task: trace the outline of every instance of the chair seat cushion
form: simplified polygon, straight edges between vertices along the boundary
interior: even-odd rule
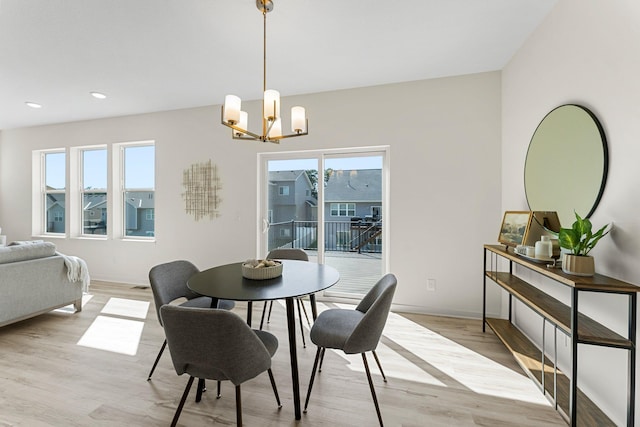
[[[265,346],[270,355],[273,356],[278,348],[278,341],[276,337],[272,334],[268,332],[260,330],[253,330]]]
[[[211,306],[211,298],[202,296],[203,297],[198,297],[188,300],[187,300],[179,305],[185,307],[210,308]]]
[[[365,314],[357,310],[337,309],[330,309],[321,313],[314,322],[310,335],[312,342],[318,346],[326,348],[343,349],[347,340],[364,315]]]
[[[193,298],[182,303],[179,305],[186,307],[211,308],[211,298],[204,296],[199,297]],[[222,299],[218,301],[217,309],[221,309],[230,310],[235,307],[235,302],[228,300],[222,300]]]

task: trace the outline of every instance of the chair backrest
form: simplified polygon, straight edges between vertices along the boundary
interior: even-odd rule
[[[217,380],[230,380],[235,386],[271,368],[271,356],[263,343],[242,318],[228,310],[185,307],[173,305],[163,305],[160,310],[167,340],[174,367],[178,375],[185,373],[198,378]]]
[[[149,279],[159,320],[161,325],[160,307],[173,301],[179,298],[184,298],[191,299],[201,296],[187,288],[187,282],[190,277],[199,272],[198,268],[189,261],[181,260],[156,265],[149,271]]]
[[[375,350],[387,320],[397,283],[397,279],[393,274],[389,273],[382,277],[370,290],[361,301],[356,310],[363,312],[364,315],[350,336],[345,342],[344,351],[349,354],[356,353],[362,353]]]
[[[282,259],[295,260],[308,261],[309,259],[307,254],[304,250],[297,248],[278,248],[270,251],[268,255],[267,254],[267,259]]]

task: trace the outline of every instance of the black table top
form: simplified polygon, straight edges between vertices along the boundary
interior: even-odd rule
[[[283,272],[281,276],[273,279],[263,280],[255,280],[247,279],[242,276],[241,262],[214,267],[198,273],[189,279],[187,284],[190,289],[200,294],[217,298],[239,301],[257,301],[281,299],[302,296],[318,292],[333,286],[339,279],[339,273],[335,268],[325,265],[306,261],[288,260],[283,260]]]

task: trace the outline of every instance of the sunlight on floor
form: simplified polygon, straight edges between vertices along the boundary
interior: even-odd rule
[[[397,314],[390,313],[383,335],[388,340],[407,351],[424,363],[423,367],[413,362],[381,342],[376,350],[387,378],[397,378],[445,387],[447,383],[456,383],[476,393],[549,406],[549,402],[530,379],[521,372],[516,372],[496,362]],[[349,369],[364,373],[364,367],[360,355],[346,355],[341,351],[334,352],[349,362]],[[380,375],[373,358],[368,353],[367,358],[373,375]],[[326,305],[317,303],[318,313],[328,309]],[[341,308],[354,309],[354,305],[336,304]],[[433,372],[432,376],[428,371]]]
[[[150,303],[146,301],[141,301],[128,299],[116,298],[112,297],[109,300],[101,311],[102,314],[110,314],[112,315],[128,317],[140,319],[146,319],[147,314]]]
[[[145,320],[149,306],[149,302],[117,298],[111,298],[100,312],[106,315],[99,315],[90,326],[78,342],[77,345],[124,354],[129,355],[136,355],[144,325],[144,321],[125,319],[118,317],[112,317],[112,315],[141,319]]]

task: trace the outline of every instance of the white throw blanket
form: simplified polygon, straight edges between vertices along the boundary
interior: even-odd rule
[[[79,257],[67,255],[61,254],[63,253],[56,252],[56,254],[62,256],[64,260],[67,270],[68,279],[72,282],[82,281],[83,292],[87,293],[89,288],[90,282],[90,278],[87,265],[85,261]]]

